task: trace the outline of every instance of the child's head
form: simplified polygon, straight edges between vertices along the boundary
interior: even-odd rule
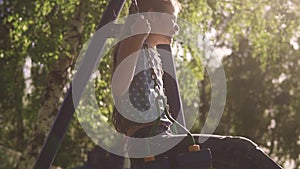
[[[178,0],[131,0],[133,1],[131,7],[132,8],[135,6],[134,1],[136,1],[138,6],[139,12],[148,12],[150,11],[155,12],[159,12],[173,14],[177,15],[180,12],[181,6]],[[130,14],[136,13],[134,12],[136,11],[132,10],[131,9]]]

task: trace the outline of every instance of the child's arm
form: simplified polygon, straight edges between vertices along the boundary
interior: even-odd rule
[[[125,39],[120,42],[118,51],[117,52],[116,68],[112,79],[112,89],[114,94],[118,96],[122,95],[128,90],[130,83],[132,80],[134,76],[135,67],[139,54],[144,42],[148,36],[151,29],[150,25],[148,21],[142,17],[137,19],[137,21],[133,24],[132,29],[131,29],[133,33],[138,32],[149,32],[147,33],[135,35]]]

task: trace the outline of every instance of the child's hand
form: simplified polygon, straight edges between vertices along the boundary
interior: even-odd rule
[[[131,27],[131,34],[134,35],[138,35],[142,37],[144,41],[147,38],[151,30],[151,27],[149,21],[146,19],[145,19],[144,15],[140,15],[135,22]]]

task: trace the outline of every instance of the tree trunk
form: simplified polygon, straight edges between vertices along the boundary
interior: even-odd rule
[[[47,85],[42,105],[38,112],[38,119],[34,125],[34,129],[32,139],[29,141],[27,146],[22,154],[17,169],[29,169],[33,167],[38,156],[40,150],[48,132],[49,132],[55,117],[62,97],[64,93],[63,90],[67,84],[69,80],[69,74],[68,70],[76,58],[78,53],[81,42],[81,35],[87,8],[88,1],[81,0],[79,5],[75,7],[74,16],[71,22],[67,32],[62,46],[65,50],[57,61],[52,64],[49,68],[49,72],[47,75]]]

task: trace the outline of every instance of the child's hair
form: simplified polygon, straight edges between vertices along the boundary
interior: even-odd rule
[[[135,0],[132,0],[132,3],[129,9],[129,14],[134,14],[138,12],[148,12],[151,8],[153,12],[158,12],[167,13],[167,11],[174,11],[176,15],[180,12],[181,8],[181,6],[178,0],[136,0],[135,4]],[[134,124],[138,124],[140,123],[133,122],[127,119],[120,114],[114,106],[114,108],[112,116],[112,121],[115,128],[118,132],[125,133],[130,126]],[[115,47],[113,51],[112,61],[113,71],[113,73],[115,69],[117,64],[116,65],[117,55],[120,42]]]

